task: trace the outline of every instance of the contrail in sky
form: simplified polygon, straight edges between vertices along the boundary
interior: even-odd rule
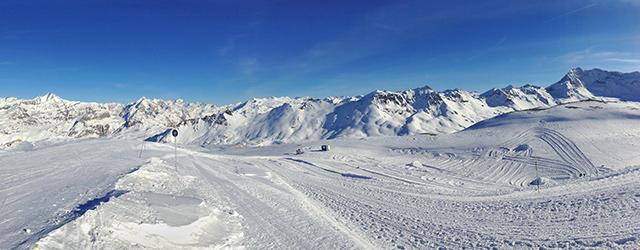
[[[559,19],[563,17],[571,15],[584,10],[587,9],[591,8],[597,5],[597,3],[591,3],[591,4],[578,8],[562,14],[549,19],[546,21],[544,22],[546,23]]]

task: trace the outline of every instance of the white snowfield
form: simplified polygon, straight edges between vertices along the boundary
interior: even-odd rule
[[[0,151],[0,248],[25,247],[31,245],[40,237],[81,215],[88,209],[98,205],[101,197],[113,189],[114,183],[120,178],[137,169],[144,161],[139,155],[140,142],[119,140],[107,140],[95,139],[57,145],[44,148],[5,152]],[[163,155],[152,150],[154,146],[150,145],[147,155]]]
[[[144,152],[140,142],[115,139],[95,139],[0,154],[0,247],[5,248],[71,249],[359,249],[507,248],[640,248],[640,103],[587,101],[556,106],[550,108],[509,113],[479,123],[461,132],[439,136],[419,135],[396,137],[346,138],[297,144],[286,144],[261,147],[232,147],[204,148],[180,144],[177,152],[177,164],[171,144],[146,143]],[[319,151],[322,144],[330,144],[331,151]],[[305,154],[293,154],[300,147]]]

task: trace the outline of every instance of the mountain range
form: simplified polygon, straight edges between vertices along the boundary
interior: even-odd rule
[[[488,118],[514,111],[549,107],[564,103],[597,99],[613,99],[623,101],[640,101],[640,72],[624,73],[596,69],[586,70],[576,68],[571,70],[559,81],[547,87],[528,85],[517,87],[494,88],[483,93],[470,92],[458,89],[439,91],[424,87],[400,91],[375,91],[362,96],[317,98],[304,97],[296,98],[286,97],[254,98],[242,103],[220,106],[205,104],[142,98],[130,104],[81,102],[65,100],[51,93],[29,100],[13,98],[0,98],[0,149],[9,149],[80,138],[110,137],[165,142],[169,140],[170,131],[174,128],[179,129],[178,143],[204,146],[217,145],[264,145],[282,143],[299,143],[305,141],[346,137],[390,136],[420,134],[434,135],[459,131]]]

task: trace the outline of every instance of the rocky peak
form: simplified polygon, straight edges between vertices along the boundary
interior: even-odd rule
[[[579,68],[574,68],[569,71],[561,80],[554,84],[546,88],[547,92],[553,97],[561,102],[568,102],[589,99],[593,98],[594,96],[586,87],[584,83],[582,82],[581,77],[583,73],[583,70]]]
[[[39,104],[48,103],[63,103],[64,101],[63,99],[53,93],[50,92],[42,96],[40,96],[35,98],[34,101]]]

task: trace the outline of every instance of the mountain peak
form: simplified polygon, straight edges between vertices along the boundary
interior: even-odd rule
[[[568,102],[589,99],[595,97],[587,88],[581,79],[584,72],[581,68],[577,67],[578,68],[572,68],[561,80],[550,86],[546,88],[546,89],[551,96],[557,99],[561,102]]]
[[[55,94],[50,92],[48,93],[44,94],[46,95],[36,97],[34,100],[39,103],[60,103],[64,101],[64,100]]]
[[[576,79],[580,81],[586,89],[594,95],[604,97],[611,97],[626,101],[640,101],[640,73],[636,72],[624,73],[613,71],[608,71],[596,68],[589,70],[575,70],[571,73],[569,78]]]
[[[135,108],[139,108],[143,106],[144,104],[149,102],[149,98],[148,100],[147,98],[143,96],[141,97],[133,103],[133,105]]]
[[[584,71],[583,69],[579,67],[574,67],[576,68],[572,68],[570,71],[571,73],[578,74],[583,72]]]
[[[417,90],[432,91],[433,91],[433,88],[429,87],[431,86],[425,85],[424,86],[416,88],[414,89]]]

